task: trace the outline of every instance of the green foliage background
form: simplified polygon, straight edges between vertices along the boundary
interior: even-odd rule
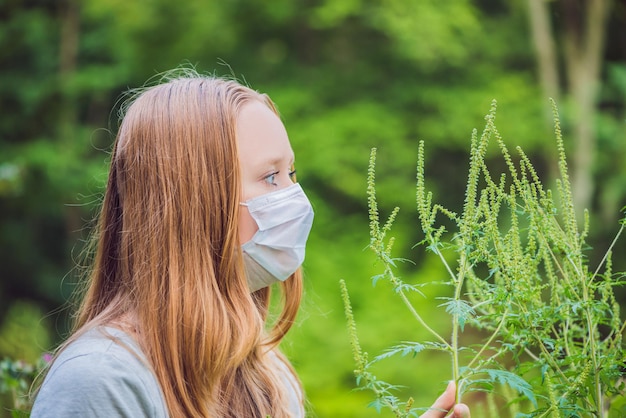
[[[408,282],[438,281],[444,274],[437,262],[411,246],[421,240],[415,208],[415,168],[419,138],[425,140],[430,153],[426,166],[437,200],[451,209],[462,205],[471,129],[481,126],[492,98],[499,102],[498,127],[510,147],[521,145],[547,179],[554,170],[551,129],[542,114],[546,101],[537,81],[535,53],[530,39],[526,0],[304,0],[300,1],[206,0],[0,0],[0,355],[35,362],[40,354],[56,345],[67,331],[68,299],[79,276],[76,262],[98,205],[106,175],[107,158],[117,124],[114,108],[121,93],[170,68],[189,63],[201,71],[234,75],[271,96],[278,105],[296,153],[299,179],[315,206],[316,218],[305,263],[306,295],[299,322],[284,345],[304,383],[313,417],[359,417],[373,415],[367,393],[354,392],[353,367],[339,290],[339,278],[348,281],[363,346],[373,352],[401,339],[420,339],[421,330],[407,328],[405,313],[391,293],[372,287],[369,278],[378,271],[370,252],[363,251],[368,242],[366,175],[370,147],[378,147],[377,182],[383,218],[396,206],[402,207],[395,229],[397,254],[416,263],[403,265],[403,279]],[[597,141],[594,175],[596,190],[592,204],[591,242],[602,249],[617,229],[620,208],[626,203],[624,152],[626,148],[626,3],[614,0],[609,21],[594,125]],[[410,386],[418,404],[427,404],[441,391],[451,374],[446,357],[415,357],[412,368],[389,362],[380,376]],[[431,324],[444,329],[449,320],[430,297],[422,304]],[[566,142],[573,124],[567,95],[560,104]],[[615,270],[626,269],[619,257],[615,257]],[[557,28],[562,17],[556,9],[552,17]]]

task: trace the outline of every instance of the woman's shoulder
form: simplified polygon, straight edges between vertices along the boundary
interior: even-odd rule
[[[115,328],[99,327],[86,332],[66,346],[59,354],[52,364],[37,395],[31,416],[36,417],[59,416],[151,416],[163,417],[167,416],[164,399],[157,381],[139,347],[129,335]]]
[[[136,360],[137,366],[142,365],[148,367],[145,361],[145,357],[135,340],[127,333],[117,328],[100,326],[88,330],[82,333],[62,349],[57,356],[53,365],[58,367],[65,363],[75,361],[85,357],[101,357],[103,361],[119,360],[128,361],[132,358]]]
[[[99,327],[86,331],[61,350],[48,373],[51,378],[58,374],[62,375],[72,371],[76,379],[82,375],[91,376],[100,376],[104,381],[104,378],[127,374],[133,375],[141,379],[152,375],[150,368],[144,356],[137,343],[126,333],[118,329],[109,327]]]

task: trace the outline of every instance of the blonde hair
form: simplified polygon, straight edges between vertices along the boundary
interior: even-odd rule
[[[216,417],[289,417],[287,391],[274,355],[270,355],[294,321],[301,299],[302,283],[300,270],[282,284],[282,310],[271,326],[267,324],[270,299],[269,287],[250,294],[245,276],[238,227],[241,188],[236,136],[236,123],[239,111],[246,102],[257,100],[276,110],[269,98],[232,80],[200,75],[189,71],[184,75],[145,89],[134,98],[126,110],[115,142],[106,192],[97,229],[97,245],[93,267],[78,315],[73,336],[66,345],[87,329],[116,322],[130,314],[137,338],[160,384],[171,416]],[[294,373],[288,362],[279,353],[279,359]]]

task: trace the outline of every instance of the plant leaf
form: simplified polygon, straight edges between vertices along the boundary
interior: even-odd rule
[[[533,391],[531,385],[519,376],[506,370],[494,369],[481,369],[476,372],[482,373],[486,373],[492,381],[507,385],[518,392],[524,395],[533,405],[536,409],[538,405]]]

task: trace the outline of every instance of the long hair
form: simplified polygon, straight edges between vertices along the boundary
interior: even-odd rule
[[[283,371],[294,371],[276,347],[294,321],[302,293],[302,283],[300,270],[281,284],[283,305],[280,314],[269,324],[270,289],[266,288],[251,294],[246,280],[238,228],[241,189],[236,134],[238,112],[245,103],[256,100],[277,111],[268,97],[231,80],[199,75],[194,71],[145,89],[128,104],[115,141],[108,182],[97,229],[97,245],[92,269],[77,318],[72,339],[95,326],[110,324],[125,317],[131,316],[137,339],[159,382],[172,417],[288,417],[288,396]],[[297,392],[301,394],[301,386],[296,377]]]

